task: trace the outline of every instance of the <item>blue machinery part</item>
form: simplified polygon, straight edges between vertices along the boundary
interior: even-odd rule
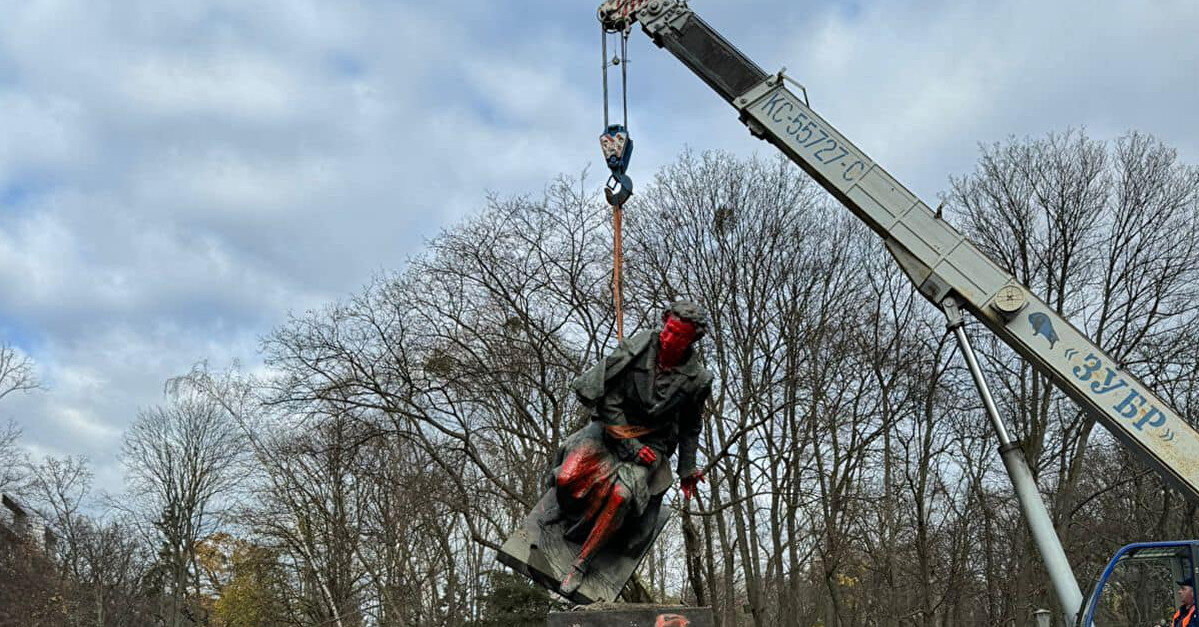
[[[633,193],[633,185],[631,179],[627,176],[626,171],[632,155],[633,143],[625,127],[618,124],[608,126],[600,138],[601,149],[606,163],[612,174],[607,183],[605,190],[605,196],[610,205],[617,207],[622,206]]]
[[[1081,627],[1093,627],[1096,610],[1104,588],[1116,567],[1121,563],[1129,561],[1165,560],[1172,563],[1173,575],[1182,580],[1194,580],[1196,576],[1195,566],[1199,561],[1199,541],[1161,541],[1129,544],[1120,549],[1108,564],[1093,587],[1085,609],[1085,613],[1080,623]]]
[[[626,129],[623,125],[616,124],[608,126],[600,137],[601,148],[607,166],[614,175],[623,175],[626,171],[632,156],[633,143]]]

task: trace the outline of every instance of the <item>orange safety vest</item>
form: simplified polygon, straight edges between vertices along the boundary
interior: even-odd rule
[[[1183,618],[1181,623],[1177,622],[1181,612],[1181,609],[1177,610],[1176,611],[1172,618],[1172,623],[1173,627],[1188,627],[1189,623],[1195,614],[1195,607],[1193,604],[1189,609],[1187,613]]]

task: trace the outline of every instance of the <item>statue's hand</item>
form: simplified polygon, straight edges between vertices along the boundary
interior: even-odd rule
[[[614,450],[618,458],[627,462],[637,461],[639,453],[643,446],[636,438],[619,439],[613,444]]]
[[[641,465],[649,466],[653,464],[658,458],[656,453],[650,446],[642,446],[637,453],[637,460]]]
[[[704,476],[701,471],[696,470],[681,479],[681,489],[685,499],[690,499],[697,491],[697,484],[704,481]]]

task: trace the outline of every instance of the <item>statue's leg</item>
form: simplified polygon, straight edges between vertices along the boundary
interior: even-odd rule
[[[599,441],[584,439],[564,455],[562,462],[554,471],[553,477],[557,506],[553,516],[543,521],[543,526],[564,520],[570,523],[566,534],[569,538],[580,534],[579,540],[584,539],[590,525],[607,499],[617,461],[603,446]]]
[[[621,528],[628,513],[632,495],[628,489],[619,482],[613,482],[606,502],[596,517],[592,530],[582,547],[570,573],[563,580],[560,587],[563,593],[569,595],[578,589],[593,557]]]
[[[540,522],[543,528],[556,523],[576,518],[581,503],[586,503],[585,498],[589,493],[594,482],[593,471],[595,463],[587,448],[578,448],[565,454],[559,465],[552,471],[551,488],[555,490],[556,497],[555,506],[547,511]]]
[[[575,499],[584,499],[598,477],[603,474],[605,461],[603,456],[590,447],[581,447],[568,453],[565,458],[556,478],[556,484],[560,495]]]

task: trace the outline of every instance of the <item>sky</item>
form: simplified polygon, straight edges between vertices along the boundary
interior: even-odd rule
[[[537,195],[556,175],[588,171],[597,187],[603,170],[596,137],[602,129],[599,37],[594,0],[416,2],[391,0],[0,0],[0,338],[32,357],[45,389],[0,402],[0,421],[15,420],[33,457],[83,455],[93,463],[99,487],[119,491],[121,434],[140,409],[162,401],[163,382],[196,364],[260,366],[259,339],[287,317],[352,294],[381,271],[401,269],[428,239],[484,206],[487,193]],[[782,69],[807,86],[813,108],[931,205],[952,176],[971,171],[980,145],[1083,126],[1092,137],[1110,139],[1130,129],[1150,132],[1177,149],[1183,161],[1199,164],[1199,4],[1191,0],[1005,0],[693,0],[690,6],[767,71]],[[630,126],[636,145],[630,176],[644,182],[686,148],[769,155],[774,149],[750,137],[731,109],[679,63],[637,31],[630,40]]]

